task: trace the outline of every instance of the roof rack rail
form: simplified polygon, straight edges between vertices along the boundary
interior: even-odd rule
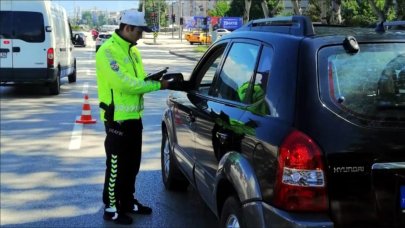
[[[383,22],[377,23],[377,25],[375,29],[375,31],[379,33],[383,33],[387,30],[389,26],[405,26],[405,21],[385,21]]]
[[[311,19],[306,16],[288,16],[286,17],[276,17],[268,18],[253,20],[249,22],[237,30],[241,31],[255,31],[272,32],[302,36],[311,36],[315,35]]]
[[[387,21],[382,24],[385,26],[396,26],[400,25],[405,26],[405,21]]]

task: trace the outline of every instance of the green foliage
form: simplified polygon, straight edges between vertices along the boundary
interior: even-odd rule
[[[92,17],[93,19],[91,12],[89,11],[84,11],[82,14],[82,20],[84,20],[84,23],[90,25],[92,28],[94,25],[93,21]]]
[[[260,19],[260,18],[264,18],[264,16],[262,8],[260,1],[253,1],[251,5],[250,11],[249,20]]]
[[[396,11],[401,13],[396,13],[392,0],[341,0],[341,13],[343,20],[343,25],[354,26],[367,26],[374,25],[378,21],[378,17],[372,8],[369,1],[374,1],[379,11],[383,12],[387,20],[400,20],[405,11],[405,0],[397,0],[398,6]],[[310,16],[313,21],[320,21],[321,10],[318,2],[323,0],[309,0],[309,4],[306,10],[305,15]],[[388,7],[386,12],[384,12],[386,3]],[[329,7],[331,0],[327,0]],[[328,13],[328,18],[331,13],[330,9]]]
[[[195,53],[196,52],[200,52],[205,53],[208,49],[209,45],[200,45],[194,48]]]
[[[244,10],[245,6],[244,0],[233,0],[230,5],[227,16],[232,17],[242,17],[243,15]]]
[[[219,0],[215,6],[214,9],[208,11],[208,15],[211,16],[217,16],[221,17],[225,16],[230,8],[228,1],[224,0]]]
[[[405,0],[397,0],[397,9],[396,16],[397,20],[405,20]]]
[[[367,1],[346,0],[342,1],[342,18],[344,19],[343,23],[346,25],[357,26],[367,26],[373,24],[377,21],[377,17],[373,11],[368,1]]]
[[[73,32],[74,31],[79,31],[83,29],[78,25],[73,25],[71,27]]]
[[[321,14],[320,6],[318,4],[317,0],[309,0],[308,3],[308,5],[306,9],[303,14],[310,17],[313,22],[320,22],[321,20],[320,16]]]
[[[245,4],[245,0],[233,0],[230,5],[230,8],[227,16],[234,17],[242,17],[244,13]],[[261,4],[262,0],[251,0],[252,2],[250,10],[249,20],[257,19],[260,18],[264,18],[264,15]],[[274,7],[275,9],[276,7],[275,14],[276,15],[281,12],[283,8],[282,1],[277,5],[276,4],[277,0],[266,0],[269,11],[269,12],[273,11]],[[269,15],[270,17],[274,15]]]
[[[168,26],[169,22],[167,17],[169,13],[169,6],[166,2],[165,0],[144,0],[145,8],[145,17],[146,21],[149,26],[158,25],[159,21],[159,16],[160,18],[160,27],[164,27]],[[140,10],[142,10],[142,3],[140,3],[139,11]]]
[[[106,24],[108,24],[108,22],[105,14],[100,14],[98,17],[97,25],[100,26]]]
[[[277,3],[277,0],[267,0],[267,5],[269,9],[269,13],[271,14],[272,11],[274,11],[274,15],[270,15],[269,16],[270,17],[277,15],[278,15],[284,10],[284,6],[283,1],[281,1]]]

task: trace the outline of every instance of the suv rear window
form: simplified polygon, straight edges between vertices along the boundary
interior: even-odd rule
[[[36,43],[43,42],[45,39],[44,23],[43,14],[36,12],[10,11],[0,11],[0,37],[10,39],[19,39],[27,42]]]
[[[360,51],[355,54],[346,53],[341,46],[323,48],[319,53],[320,63],[320,79],[321,99],[333,110],[338,112],[342,117],[347,118],[354,117],[365,122],[362,124],[371,125],[376,125],[390,122],[394,124],[400,122],[404,123],[405,119],[405,43],[381,43],[379,44],[360,44]]]

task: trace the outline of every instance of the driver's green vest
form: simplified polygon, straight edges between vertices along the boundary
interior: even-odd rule
[[[137,48],[114,32],[111,38],[106,41],[98,50],[96,54],[96,68],[98,92],[98,96],[100,103],[111,104],[113,96],[115,109],[114,114],[114,121],[118,121],[142,118],[144,106],[143,94],[150,92],[160,90],[160,82],[156,81],[144,81],[146,74],[143,67],[141,56]],[[105,109],[100,109],[101,120],[106,121],[104,117]]]

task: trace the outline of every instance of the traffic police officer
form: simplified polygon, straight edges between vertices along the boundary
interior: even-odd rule
[[[96,68],[98,91],[98,96],[100,103],[100,115],[105,124],[106,137],[104,143],[106,154],[106,168],[103,195],[103,201],[105,205],[105,209],[103,218],[119,224],[132,224],[132,219],[127,213],[150,214],[152,209],[139,203],[134,197],[135,189],[135,179],[140,167],[142,140],[142,120],[144,105],[143,94],[168,88],[168,81],[163,80],[159,81],[145,80],[146,74],[144,70],[140,53],[136,46],[137,42],[142,36],[143,31],[148,32],[152,31],[146,25],[143,13],[133,10],[128,10],[121,17],[119,28],[112,35],[100,48],[96,54]]]

